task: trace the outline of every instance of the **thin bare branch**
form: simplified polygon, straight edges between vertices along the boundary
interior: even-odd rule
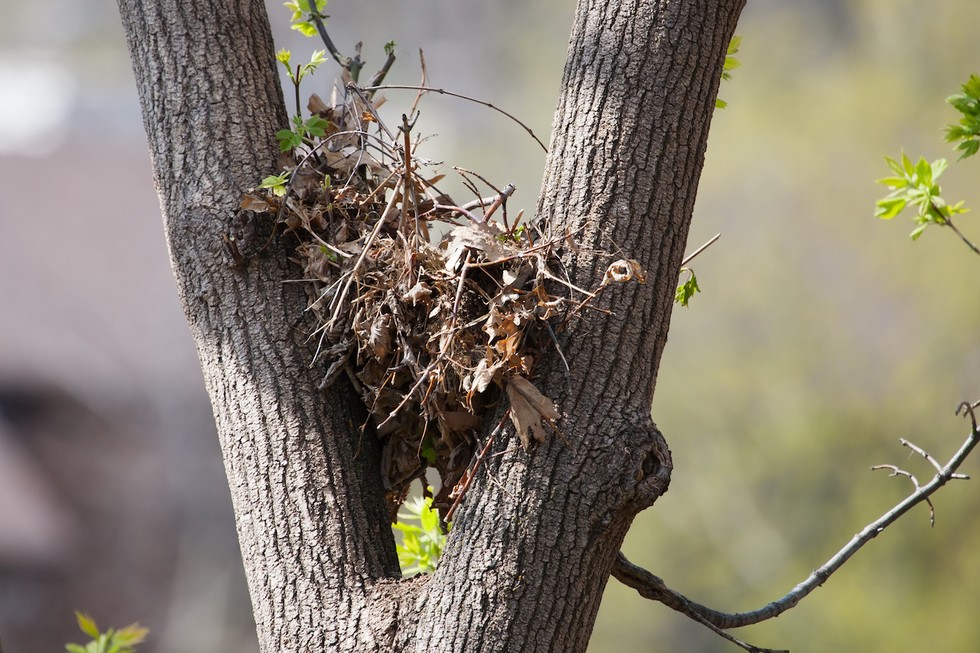
[[[892,464],[875,465],[870,468],[872,471],[886,469],[891,471],[890,476],[904,476],[910,479],[916,492],[921,491],[921,487],[916,477],[911,473]],[[928,496],[925,500],[929,507],[930,511],[930,526],[934,528],[935,522],[935,508]],[[902,444],[905,444],[904,439]]]
[[[356,82],[360,68],[364,64],[358,60],[356,61],[342,54],[330,38],[323,21],[323,16],[317,11],[312,11],[310,16],[325,46],[337,63],[344,69],[351,73],[352,77]]]
[[[718,233],[702,245],[696,250],[692,253],[683,259],[681,263],[681,267],[686,265],[698,255],[719,239],[721,234]]]
[[[370,80],[369,85],[374,86],[381,84],[387,75],[396,59],[396,56],[392,48],[387,54],[386,59],[382,66]],[[370,96],[374,96],[372,92]]]
[[[504,115],[522,127],[539,145],[547,154],[547,148],[543,142],[536,136],[531,128],[513,115],[491,103],[468,96],[443,89],[423,86],[409,85],[390,85],[379,85],[362,87],[362,90],[371,92],[390,89],[395,90],[413,90],[437,93],[473,102],[487,107]]]
[[[752,625],[776,617],[794,607],[805,597],[822,584],[861,548],[919,503],[926,502],[931,506],[930,496],[952,480],[969,478],[956,472],[980,441],[980,436],[972,405],[964,401],[958,408],[957,414],[966,407],[966,413],[972,417],[972,430],[946,465],[941,467],[927,485],[917,486],[912,494],[856,534],[848,544],[784,596],[756,610],[738,613],[725,613],[702,605],[669,588],[664,581],[652,573],[633,564],[620,552],[611,574],[644,597],[657,601],[702,623],[706,622],[722,630]],[[877,467],[891,469],[894,473],[911,476],[893,465]],[[923,456],[927,455],[916,447]]]

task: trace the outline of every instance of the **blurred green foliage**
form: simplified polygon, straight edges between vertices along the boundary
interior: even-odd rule
[[[741,36],[733,36],[727,50],[722,75],[722,80],[728,80],[732,79],[731,71],[741,66],[741,62],[734,55],[738,53],[741,43]],[[716,109],[723,109],[727,107],[727,102],[719,98],[715,103]]]
[[[636,520],[624,546],[624,553],[694,599],[723,610],[752,610],[784,594],[848,541],[854,533],[912,491],[910,483],[867,471],[873,463],[894,462],[927,479],[932,470],[898,446],[904,436],[945,462],[968,432],[968,424],[952,414],[959,400],[980,398],[980,265],[951,233],[910,243],[905,233],[868,218],[867,208],[878,198],[882,154],[901,146],[934,159],[948,154],[938,127],[956,120],[942,100],[978,67],[980,5],[965,0],[926,6],[906,0],[857,0],[850,2],[750,2],[740,23],[742,68],[736,81],[723,87],[731,108],[716,113],[689,244],[697,245],[719,230],[723,238],[698,259],[698,278],[707,291],[688,311],[675,311],[666,352],[659,371],[653,416],[671,444],[675,466],[670,492]],[[818,591],[779,619],[735,633],[754,644],[798,651],[976,651],[980,622],[974,617],[980,598],[980,521],[980,495],[972,481],[952,485],[936,495],[937,524],[930,529],[927,506],[916,509],[862,550]],[[694,623],[610,580],[590,648],[594,653],[727,652],[739,650]],[[977,166],[966,164],[945,170],[943,189],[974,207],[980,199]],[[980,462],[969,459],[962,471],[978,477]],[[980,231],[964,218],[962,227],[977,241]]]
[[[940,158],[931,163],[921,156],[915,164],[903,153],[900,160],[884,157],[894,176],[876,180],[892,189],[887,196],[877,201],[875,215],[882,219],[888,220],[897,216],[909,205],[917,210],[915,229],[910,234],[911,240],[917,240],[928,225],[944,226],[951,223],[952,216],[967,211],[962,202],[950,206],[942,196],[941,188],[936,181],[948,166],[947,159]]]
[[[84,645],[69,643],[65,648],[68,653],[135,653],[136,645],[143,643],[149,631],[138,624],[134,624],[118,629],[109,628],[103,633],[98,627],[94,619],[84,613],[76,612],[76,619],[80,630],[92,639]]]
[[[956,149],[961,151],[961,159],[975,155],[980,147],[980,92],[980,77],[972,73],[970,77],[961,87],[962,93],[949,96],[946,101],[955,109],[962,114],[957,125],[948,125],[946,129],[946,141],[957,144]]]
[[[396,548],[399,561],[404,576],[408,577],[421,573],[432,573],[436,568],[446,542],[447,536],[442,528],[438,511],[432,508],[432,496],[420,496],[407,499],[398,515],[398,521],[391,527],[401,536]]]

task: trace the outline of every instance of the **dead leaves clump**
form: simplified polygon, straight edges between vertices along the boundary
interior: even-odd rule
[[[350,84],[331,108],[314,95],[308,109],[328,121],[326,133],[295,153],[286,168],[290,175],[286,189],[253,189],[244,196],[242,209],[275,216],[282,237],[296,238],[294,262],[302,269],[315,322],[316,363],[325,370],[321,385],[325,388],[344,375],[354,384],[369,414],[369,425],[383,444],[383,474],[393,515],[411,483],[430,466],[440,473],[443,485],[435,505],[451,504],[454,489],[472,460],[480,417],[503,394],[509,403],[509,415],[524,445],[543,440],[560,416],[553,403],[530,382],[536,358],[555,343],[554,329],[548,325],[566,314],[570,298],[554,296],[549,288],[574,289],[553,271],[562,269],[556,253],[570,235],[550,236],[547,228],[508,214],[506,203],[514,188],[497,189],[482,199],[474,182],[480,176],[460,170],[463,181],[477,198],[461,206],[437,187],[444,176],[427,173],[428,167],[416,154],[408,117],[394,133],[380,120],[377,110],[380,100]],[[615,274],[633,276],[637,273],[627,264]]]

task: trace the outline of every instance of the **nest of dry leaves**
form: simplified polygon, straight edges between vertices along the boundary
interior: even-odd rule
[[[464,474],[473,460],[480,417],[502,400],[524,446],[543,440],[560,416],[552,402],[531,383],[535,363],[544,351],[557,346],[555,332],[567,314],[595,295],[573,286],[555,270],[562,270],[558,251],[572,236],[550,234],[548,224],[531,224],[508,212],[507,203],[514,187],[495,188],[476,173],[455,169],[474,198],[460,204],[439,189],[444,175],[432,174],[432,166],[417,155],[412,125],[405,115],[397,129],[388,129],[378,114],[379,99],[349,83],[330,106],[314,95],[307,108],[330,125],[322,135],[294,154],[286,168],[292,174],[285,188],[252,189],[243,197],[242,208],[274,217],[282,237],[295,239],[294,262],[301,268],[315,325],[310,337],[316,344],[313,365],[323,366],[322,389],[345,374],[357,390],[369,415],[364,430],[373,431],[383,444],[382,471],[393,516],[413,481],[433,467],[443,480],[434,504],[446,509],[460,493]],[[629,262],[614,264],[607,279],[623,280],[643,274]],[[480,197],[478,181],[488,189]]]

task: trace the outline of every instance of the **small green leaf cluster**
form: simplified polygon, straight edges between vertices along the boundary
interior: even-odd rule
[[[274,195],[281,197],[286,195],[288,180],[289,182],[289,171],[285,171],[278,175],[272,175],[265,177],[259,185],[259,188],[270,189]]]
[[[82,612],[76,612],[76,618],[80,629],[93,640],[84,645],[70,643],[66,645],[66,652],[71,653],[134,653],[136,645],[144,642],[149,631],[135,623],[117,630],[111,629],[101,632],[92,618]]]
[[[299,64],[294,67],[291,62],[291,52],[283,48],[276,53],[276,58],[284,67],[289,78],[293,84],[295,92],[296,112],[291,121],[291,128],[280,130],[275,135],[282,152],[289,152],[304,144],[313,145],[313,137],[323,137],[329,124],[326,120],[317,115],[311,115],[308,119],[303,119],[299,98],[299,90],[301,82],[308,76],[312,75],[322,63],[326,61],[325,50],[313,51],[309,63]]]
[[[276,54],[277,60],[285,67],[287,74],[294,84],[298,84],[307,76],[312,74],[320,65],[326,61],[326,50],[317,50],[312,53],[310,61],[307,63],[298,65],[294,72],[291,62],[291,52],[283,47]]]
[[[946,159],[938,159],[931,163],[922,157],[914,164],[903,152],[900,161],[885,156],[887,164],[894,174],[876,181],[893,189],[887,196],[877,201],[875,216],[885,220],[891,220],[909,206],[913,207],[918,211],[915,219],[917,227],[909,234],[914,241],[921,235],[925,228],[932,224],[949,225],[951,216],[968,211],[961,202],[950,206],[941,196],[941,188],[936,181],[949,165]]]
[[[310,0],[291,0],[284,3],[285,7],[292,11],[291,24],[291,29],[298,31],[305,36],[310,37],[314,36],[318,33],[315,24],[305,19],[311,12]],[[327,0],[316,0],[315,5],[317,14],[322,14],[327,4]]]
[[[328,121],[315,114],[304,120],[299,114],[292,118],[292,128],[280,130],[275,134],[282,152],[288,152],[305,143],[310,143],[312,138],[324,136],[329,125]]]
[[[738,53],[741,42],[741,37],[736,35],[732,38],[728,47],[721,78],[726,81],[732,79],[731,71],[741,66],[741,63],[734,55]],[[727,102],[720,99],[716,99],[715,107],[719,109],[723,109],[727,106]]]
[[[696,277],[693,270],[689,268],[682,268],[681,272],[687,272],[689,276],[687,280],[677,288],[675,295],[675,302],[679,304],[683,307],[687,307],[691,298],[696,293],[701,292]]]
[[[398,515],[398,522],[392,526],[402,534],[402,542],[395,546],[403,574],[407,577],[420,573],[432,573],[436,568],[443,551],[447,537],[441,526],[438,511],[432,508],[432,497],[421,497],[407,500]]]
[[[961,151],[960,160],[972,156],[980,149],[980,105],[980,77],[973,73],[965,84],[961,85],[962,93],[953,95],[947,98],[946,102],[963,115],[958,125],[946,125],[946,140],[951,143],[958,142],[955,149]]]
[[[496,236],[497,241],[503,243],[513,242],[520,243],[525,233],[525,225],[521,224],[509,232]]]

